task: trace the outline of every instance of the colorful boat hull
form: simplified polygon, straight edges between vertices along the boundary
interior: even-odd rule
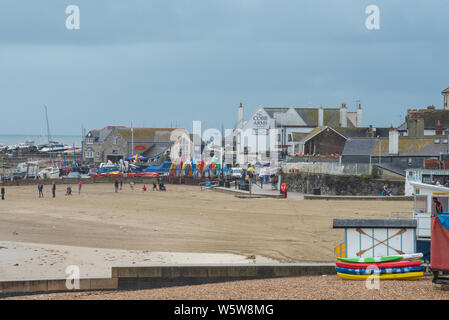
[[[423,253],[418,253],[414,254],[397,255],[393,256],[376,257],[356,258],[349,258],[337,257],[338,261],[349,263],[374,263],[389,262],[393,262],[407,260],[419,259],[423,257]]]
[[[346,268],[336,267],[336,269],[337,273],[352,274],[358,275],[385,274],[411,273],[414,272],[423,272],[424,270],[424,266],[417,266],[413,267],[393,268],[385,268],[374,270],[376,269],[356,269]]]
[[[365,269],[368,267],[376,266],[379,268],[395,268],[414,267],[421,266],[422,262],[419,260],[415,261],[403,261],[395,262],[373,263],[346,263],[337,261],[336,266],[341,268],[358,269]]]
[[[369,278],[374,279],[378,278],[380,280],[416,280],[421,278],[425,274],[422,272],[410,272],[408,273],[383,274],[374,276],[372,275],[358,275],[342,273],[337,273],[338,277],[339,277],[344,280],[366,280]]]

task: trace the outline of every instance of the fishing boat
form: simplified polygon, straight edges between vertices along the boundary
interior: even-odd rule
[[[39,178],[44,179],[55,179],[60,177],[60,169],[56,167],[47,167],[39,172]]]

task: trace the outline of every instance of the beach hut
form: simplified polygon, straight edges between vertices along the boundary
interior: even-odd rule
[[[416,233],[417,221],[413,219],[333,219],[333,228],[345,229],[345,241],[336,248],[337,257],[354,258],[358,258],[377,257],[395,255],[412,254],[416,252]]]

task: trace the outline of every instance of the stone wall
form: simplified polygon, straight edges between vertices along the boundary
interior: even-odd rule
[[[293,174],[282,174],[281,181],[282,183],[286,183],[289,191],[294,192],[298,192],[308,194],[313,194],[315,188],[320,188],[321,195],[348,195],[379,196],[385,183],[389,183],[391,185],[392,195],[404,195],[405,181],[372,179],[353,175],[337,175],[319,174],[295,173]]]

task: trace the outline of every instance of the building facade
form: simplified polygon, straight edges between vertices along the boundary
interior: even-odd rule
[[[295,138],[309,134],[315,129],[324,127],[341,128],[355,128],[362,127],[362,109],[360,103],[355,111],[348,111],[346,103],[342,103],[341,108],[326,108],[322,107],[316,108],[276,107],[259,107],[254,114],[244,121],[244,109],[241,103],[238,110],[237,128],[233,131],[234,143],[234,150],[241,154],[241,158],[236,160],[237,163],[261,161],[263,162],[273,158],[273,153],[278,154],[280,158],[284,158],[295,153],[295,142]]]
[[[173,152],[177,154],[186,155],[189,151],[188,145],[189,143],[189,134],[185,129],[179,128],[131,128],[119,126],[109,126],[102,129],[89,131],[82,142],[83,150],[83,160],[90,163],[113,162],[117,162],[133,155],[138,154],[150,158],[150,161],[156,161],[166,155],[172,156]]]

